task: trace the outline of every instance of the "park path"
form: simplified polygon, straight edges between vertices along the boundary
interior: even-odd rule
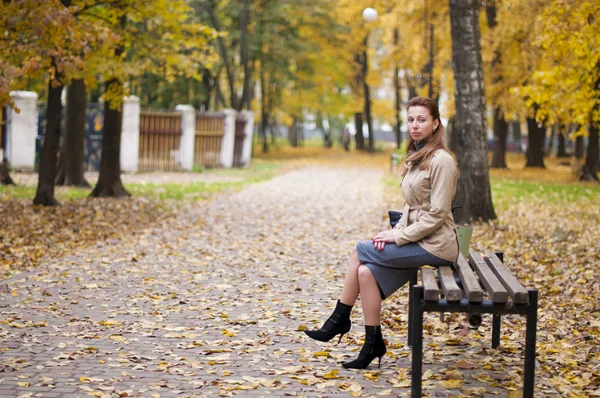
[[[390,349],[378,371],[374,362],[368,371],[345,370],[338,364],[357,355],[363,333],[360,308],[353,312],[354,328],[340,345],[310,341],[300,329],[318,327],[331,311],[340,292],[347,256],[356,241],[372,235],[385,223],[386,207],[381,172],[373,169],[308,167],[187,208],[176,219],[125,240],[108,241],[2,282],[0,306],[0,397],[116,397],[293,396],[319,397],[340,396],[408,396],[410,357],[406,339],[405,290],[383,305],[387,320],[383,330]],[[497,372],[496,384],[518,376],[520,357],[501,359],[512,370]],[[434,387],[440,367],[426,373],[424,387],[431,396],[449,396],[446,389]],[[466,387],[483,395],[481,374],[467,377]],[[434,348],[425,358],[426,364],[441,360]],[[430,343],[441,337],[438,328],[431,327]],[[500,389],[492,396],[508,396]],[[454,354],[467,351],[452,346]]]

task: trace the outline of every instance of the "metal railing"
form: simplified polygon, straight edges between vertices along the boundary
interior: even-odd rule
[[[139,159],[138,170],[143,172],[148,171],[175,171],[180,170],[180,143],[182,131],[181,122],[181,114],[177,112],[149,112],[141,111],[140,116]]]
[[[194,154],[194,167],[219,167],[221,164],[220,160],[221,150],[221,145],[224,133],[224,115],[220,113],[198,113],[196,116]]]

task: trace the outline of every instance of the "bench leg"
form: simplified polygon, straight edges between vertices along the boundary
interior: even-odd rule
[[[498,347],[500,342],[500,335],[501,319],[501,315],[497,314],[493,314],[492,331],[492,348],[495,348],[494,349]]]
[[[412,345],[412,334],[413,336],[412,327],[413,310],[414,294],[414,286],[417,285],[417,273],[411,279],[409,283],[409,287],[408,320],[408,346],[411,347]]]
[[[412,322],[409,327],[413,329],[412,340],[411,382],[411,397],[421,397],[422,389],[422,368],[423,334],[423,311],[420,304],[424,298],[424,290],[422,286],[415,286],[413,292],[415,297],[413,299],[413,313]]]
[[[526,332],[525,359],[523,389],[523,398],[534,398],[535,360],[536,342],[537,320],[538,296],[538,291],[534,289],[528,290],[529,296],[529,302],[530,310],[527,315]]]

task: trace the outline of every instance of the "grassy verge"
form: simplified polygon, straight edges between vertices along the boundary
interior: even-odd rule
[[[206,199],[212,194],[231,189],[239,189],[250,183],[265,181],[275,176],[282,168],[282,164],[277,162],[255,161],[250,168],[242,169],[215,169],[199,173],[189,173],[189,182],[185,182],[185,173],[181,173],[183,182],[176,183],[152,182],[133,182],[124,184],[125,188],[135,197],[144,197],[155,200],[191,201]],[[36,192],[36,185],[24,185],[10,186],[0,185],[0,201],[5,200],[32,201]],[[70,201],[87,198],[91,192],[91,188],[65,187],[57,186],[55,190],[55,196],[59,202]],[[210,175],[209,181],[195,181],[194,176]]]
[[[206,199],[212,194],[228,190],[238,190],[251,183],[255,183],[267,180],[274,177],[282,168],[281,163],[269,162],[255,162],[249,169],[225,169],[210,171],[215,180],[210,182],[195,181],[180,183],[133,183],[125,184],[126,189],[134,196],[141,196],[153,199],[183,201],[193,201]],[[218,180],[221,176],[222,181]]]

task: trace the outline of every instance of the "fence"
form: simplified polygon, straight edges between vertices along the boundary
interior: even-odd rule
[[[138,171],[175,171],[180,170],[180,166],[179,161],[180,157],[181,121],[181,114],[177,112],[140,112],[139,156]]]
[[[203,168],[216,167],[249,166],[251,158],[251,138],[253,134],[254,118],[252,111],[237,112],[229,109],[210,113],[198,113],[191,105],[178,105],[175,112],[159,112],[141,111],[139,97],[125,97],[123,103],[120,154],[120,165],[123,172],[194,170],[194,166]],[[0,139],[2,145],[7,144],[4,153],[9,163],[18,170],[31,170],[35,169],[45,135],[46,123],[46,113],[45,104],[37,104],[37,94],[33,92],[19,91],[11,92],[11,96],[21,112],[8,108],[2,118],[8,120],[7,125],[1,125],[3,135]],[[102,133],[104,121],[102,104],[89,104],[86,114],[85,155],[85,170],[90,171],[98,170],[101,156]]]
[[[217,167],[221,165],[221,146],[224,134],[224,124],[225,118],[224,114],[218,113],[198,113],[196,116],[195,130],[194,151],[194,167]]]

